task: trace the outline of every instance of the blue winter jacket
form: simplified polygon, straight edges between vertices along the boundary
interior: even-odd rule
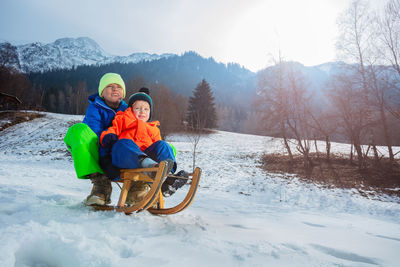
[[[87,124],[96,134],[100,138],[101,133],[109,127],[112,123],[112,121],[118,111],[124,111],[127,109],[128,105],[122,100],[117,110],[115,110],[108,106],[100,96],[96,93],[88,97],[89,103],[88,107],[84,118],[83,123]],[[99,153],[100,159],[106,155],[112,152],[105,148],[100,145]]]

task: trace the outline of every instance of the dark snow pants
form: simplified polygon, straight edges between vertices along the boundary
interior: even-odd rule
[[[142,152],[135,142],[129,139],[120,139],[113,145],[111,154],[112,158],[112,164],[120,168],[133,169],[137,168],[141,168],[139,160],[141,158],[147,156],[157,162],[160,162],[167,159],[172,159],[175,163],[172,172],[174,173],[176,169],[176,161],[172,147],[166,142],[162,140],[155,142],[144,151]]]

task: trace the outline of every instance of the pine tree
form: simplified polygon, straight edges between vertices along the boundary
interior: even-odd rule
[[[187,115],[188,126],[196,130],[207,128],[215,128],[217,123],[217,116],[215,104],[215,100],[209,85],[204,78],[201,83],[198,84],[193,93],[193,96],[189,98],[189,103]]]

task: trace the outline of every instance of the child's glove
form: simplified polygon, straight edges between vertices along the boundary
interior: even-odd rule
[[[110,133],[108,134],[107,134],[103,137],[102,142],[103,147],[108,148],[112,148],[112,147],[118,140],[118,136],[116,134]]]

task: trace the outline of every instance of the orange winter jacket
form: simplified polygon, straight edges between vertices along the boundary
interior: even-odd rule
[[[139,147],[143,151],[149,147],[149,146],[158,141],[161,140],[161,136],[160,131],[158,127],[160,125],[158,121],[150,122],[145,122],[136,118],[136,117],[133,113],[130,107],[124,111],[119,111],[116,115],[112,123],[113,125],[106,130],[101,133],[100,139],[101,145],[105,135],[110,134],[116,134],[118,137],[118,139],[130,139],[134,141]]]

